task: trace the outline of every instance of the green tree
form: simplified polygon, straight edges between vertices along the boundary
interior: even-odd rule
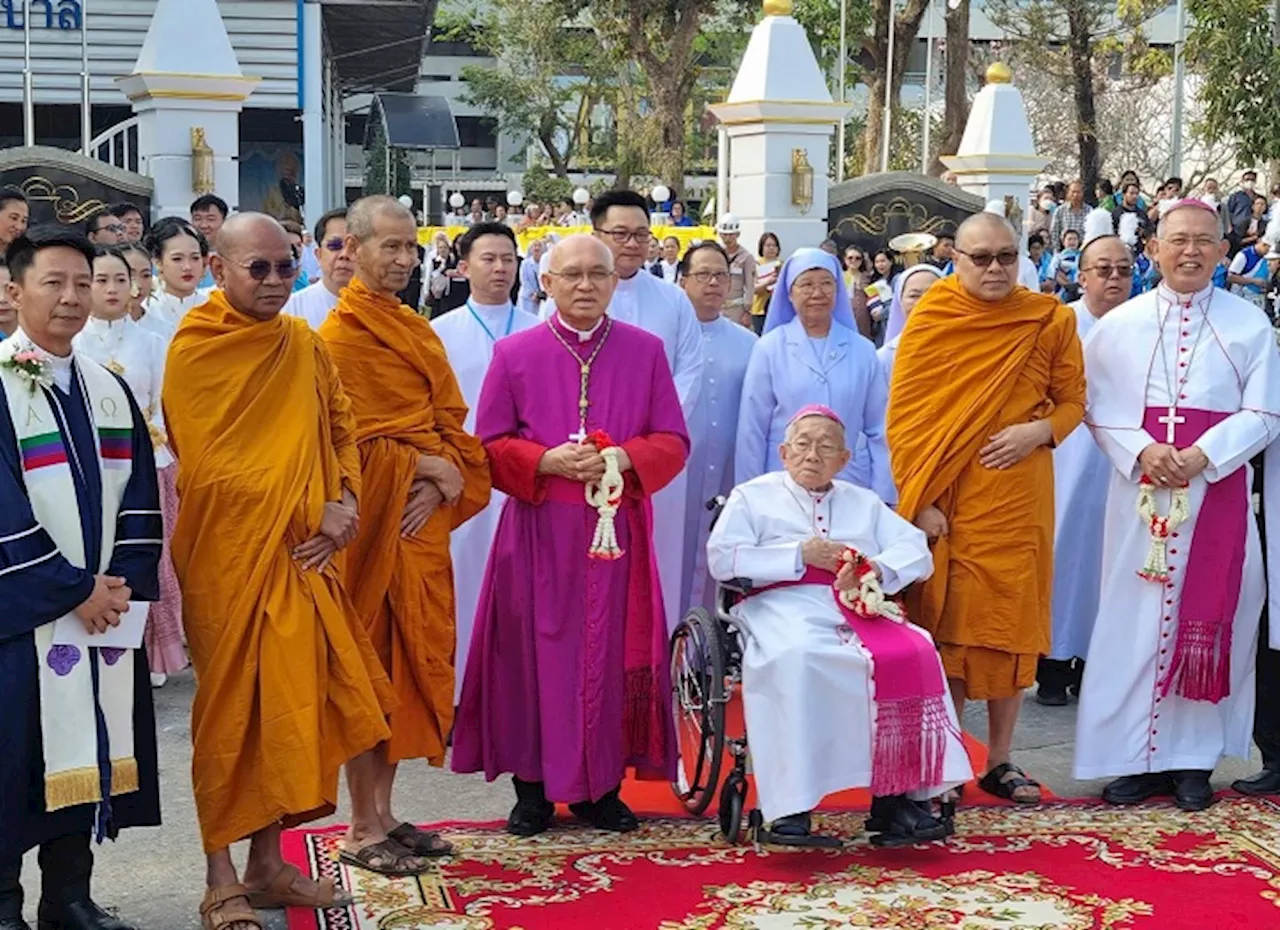
[[[535,165],[524,173],[522,180],[523,193],[527,201],[542,204],[555,204],[566,198],[571,197],[574,187],[568,179],[550,174],[542,165]]]
[[[401,149],[392,149],[390,158],[392,183],[388,188],[387,179],[387,162],[386,139],[381,121],[374,119],[370,131],[370,142],[366,149],[366,159],[364,185],[364,195],[385,194],[398,197],[412,192],[411,165],[407,153]]]
[[[908,56],[913,47],[930,0],[905,0],[900,9],[898,0],[871,0],[872,33],[863,40],[863,49],[873,63],[868,82],[869,101],[862,138],[863,162],[877,172],[881,167],[884,126],[884,103],[887,90],[896,110],[901,93]],[[889,48],[890,9],[896,10],[892,61]]]
[[[1087,195],[1091,195],[1101,174],[1102,154],[1098,141],[1097,83],[1104,78],[1104,70],[1118,60],[1129,73],[1157,78],[1168,71],[1167,56],[1148,47],[1142,27],[1146,20],[1167,6],[1167,0],[987,0],[985,10],[992,23],[1004,30],[1016,47],[1015,51],[1039,71],[1052,76],[1063,97],[1073,100],[1080,173]]]
[[[1187,51],[1189,62],[1203,79],[1198,95],[1205,111],[1195,130],[1205,140],[1227,137],[1237,140],[1238,156],[1245,161],[1280,161],[1280,100],[1273,83],[1280,70],[1280,10],[1274,10],[1269,0],[1189,0],[1187,8],[1193,23],[1188,34]]]

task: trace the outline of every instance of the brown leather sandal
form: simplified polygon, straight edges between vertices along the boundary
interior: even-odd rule
[[[248,891],[247,898],[252,907],[265,910],[292,907],[309,909],[348,908],[355,900],[343,891],[340,896],[333,879],[317,879],[318,891],[313,895],[304,895],[293,890],[292,884],[301,874],[294,865],[285,864],[265,888]]]
[[[248,924],[261,929],[264,925],[249,903],[248,891],[243,884],[237,884],[208,888],[200,906],[200,911],[202,930],[221,930],[240,924]]]

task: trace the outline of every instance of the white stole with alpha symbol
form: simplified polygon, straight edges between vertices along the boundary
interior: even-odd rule
[[[0,345],[0,377],[17,440],[27,497],[37,521],[72,566],[88,568],[73,469],[86,473],[95,467],[101,475],[101,556],[93,572],[103,573],[112,560],[120,504],[132,470],[131,451],[134,424],[128,396],[114,376],[89,358],[76,355],[71,390],[80,393],[87,406],[95,436],[95,461],[83,461],[70,436],[61,431],[66,415],[54,391],[34,385],[4,364],[31,345],[16,337]],[[131,650],[101,649],[84,656],[78,647],[53,645],[55,621],[36,628],[33,636],[38,668],[45,775],[45,804],[47,812],[102,800],[97,713],[100,708],[106,728],[111,771],[111,795],[138,791],[139,781],[133,736],[134,657]],[[95,693],[93,664],[97,667],[98,685]]]

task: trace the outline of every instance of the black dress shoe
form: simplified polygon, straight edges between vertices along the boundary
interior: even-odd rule
[[[1043,706],[1054,707],[1068,706],[1069,702],[1068,691],[1066,687],[1052,688],[1042,684],[1038,688],[1034,699]]]
[[[1108,784],[1103,791],[1102,798],[1107,803],[1118,805],[1132,805],[1141,803],[1154,797],[1173,794],[1175,789],[1174,779],[1170,773],[1164,772],[1144,773],[1121,777]]]
[[[1260,773],[1249,779],[1239,779],[1232,783],[1231,787],[1238,792],[1250,796],[1280,795],[1280,771],[1264,767]]]
[[[1178,808],[1185,811],[1202,811],[1214,804],[1214,793],[1210,783],[1211,772],[1199,770],[1183,770],[1171,773],[1174,780],[1174,793],[1175,803]]]
[[[626,804],[619,798],[619,789],[615,788],[595,802],[579,802],[570,805],[570,811],[576,816],[597,829],[621,833],[635,831],[639,825],[639,820]]]
[[[38,930],[134,930],[134,928],[110,915],[91,900],[86,899],[69,903],[52,904],[41,901],[38,911]]]
[[[546,831],[554,821],[555,813],[555,806],[546,799],[543,782],[526,782],[514,777],[513,781],[518,799],[508,818],[506,830],[509,834],[521,837],[531,837]]]
[[[770,827],[770,833],[781,836],[792,837],[807,837],[811,835],[811,816],[807,811],[775,819]]]
[[[947,833],[947,827],[943,820],[934,816],[930,802],[917,802],[903,795],[873,797],[870,814],[864,825],[867,831],[876,835],[871,838],[872,844],[879,847],[889,847],[912,844],[944,839]]]

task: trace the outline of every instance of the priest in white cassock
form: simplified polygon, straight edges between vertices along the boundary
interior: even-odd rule
[[[783,468],[738,486],[730,496],[707,544],[711,572],[718,580],[746,579],[752,590],[731,611],[746,640],[743,661],[744,704],[760,807],[773,838],[784,842],[810,836],[810,812],[826,795],[848,788],[869,786],[874,797],[868,827],[878,845],[897,845],[944,838],[949,828],[949,811],[935,816],[931,801],[972,776],[937,650],[926,631],[906,621],[894,594],[932,573],[932,561],[925,533],[898,516],[871,491],[835,478],[850,458],[843,424],[832,409],[812,404],[800,409],[788,425],[780,452]]]
[[[1051,652],[1038,663],[1036,701],[1045,706],[1065,706],[1068,702],[1068,690],[1078,692],[1098,605],[1102,562],[1103,528],[1111,464],[1082,423],[1054,451],[1055,510],[1054,579],[1051,607]],[[1100,319],[1128,299],[1134,270],[1133,255],[1119,237],[1111,233],[1112,219],[1107,211],[1095,208],[1086,219],[1086,241],[1079,257],[1079,282],[1084,296],[1071,305],[1076,315],[1078,335],[1083,343]]]
[[[314,253],[320,267],[320,278],[302,289],[294,292],[283,308],[283,313],[305,319],[313,330],[318,330],[338,301],[341,290],[350,282],[354,272],[353,260],[344,249],[344,242],[347,231],[347,209],[339,208],[325,213],[316,224]]]
[[[702,388],[686,424],[693,439],[687,469],[689,475],[685,521],[684,551],[686,556],[681,591],[681,615],[694,605],[714,610],[716,586],[707,569],[706,542],[710,532],[713,512],[707,508],[708,502],[731,492],[734,480],[733,457],[741,391],[749,359],[757,339],[753,331],[721,315],[729,293],[730,271],[728,254],[718,242],[706,241],[691,245],[680,262],[680,280],[693,305],[699,322],[703,355]]]
[[[1081,690],[1075,760],[1075,777],[1121,776],[1104,789],[1104,801],[1126,805],[1169,794],[1183,810],[1203,810],[1213,802],[1209,774],[1224,755],[1248,755],[1255,702],[1255,652],[1265,581],[1258,531],[1252,516],[1250,460],[1280,433],[1280,354],[1269,321],[1250,303],[1211,286],[1213,270],[1226,252],[1216,212],[1197,199],[1173,203],[1158,222],[1157,255],[1164,277],[1161,286],[1118,307],[1096,324],[1085,347],[1089,397],[1086,421],[1113,465],[1106,508],[1100,603]]]
[[[618,284],[608,308],[609,318],[639,327],[662,339],[686,421],[692,417],[702,387],[702,354],[698,321],[689,300],[681,289],[649,273],[645,267],[651,236],[646,200],[630,190],[613,190],[596,197],[591,207],[590,219],[596,235],[613,251]],[[654,538],[668,628],[673,630],[680,618],[680,593],[685,561],[684,532],[687,479],[687,469],[652,497]],[[541,316],[548,320],[556,310],[554,299],[543,302]],[[690,433],[690,440],[696,444],[698,437]]]
[[[539,324],[539,318],[515,307],[510,300],[511,286],[518,272],[517,240],[509,225],[485,221],[469,228],[453,244],[459,255],[458,268],[470,283],[470,296],[465,304],[434,319],[431,326],[443,344],[468,410],[463,426],[466,433],[474,433],[480,391],[491,362],[496,341]],[[453,531],[450,542],[456,608],[455,705],[460,698],[477,606],[489,552],[506,496],[494,489],[487,508]]]

